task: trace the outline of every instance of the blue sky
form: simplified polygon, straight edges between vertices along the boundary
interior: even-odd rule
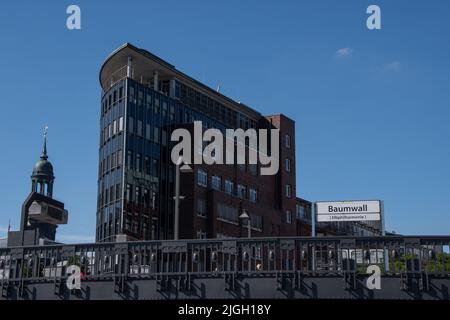
[[[0,55],[0,84],[2,124],[0,128],[0,166],[2,170],[0,222],[0,237],[4,235],[10,218],[14,229],[19,228],[20,206],[30,190],[30,173],[41,152],[43,125],[49,125],[48,153],[55,169],[55,197],[63,201],[70,212],[69,224],[58,229],[58,239],[68,242],[92,241],[95,230],[100,94],[98,75],[100,65],[110,52],[125,42],[147,49],[171,63],[184,72],[214,88],[220,84],[222,93],[253,107],[264,114],[283,113],[296,120],[297,172],[297,195],[310,200],[381,199],[385,201],[387,228],[403,234],[448,234],[450,230],[450,80],[449,1],[311,1],[122,1],[49,1],[7,1],[0,11],[1,50]],[[82,13],[82,30],[66,30],[66,7],[71,4],[80,5]],[[366,9],[372,3],[381,7],[382,30],[371,31],[366,28]]]

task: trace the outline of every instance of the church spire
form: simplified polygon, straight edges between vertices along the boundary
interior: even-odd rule
[[[47,152],[47,146],[46,148],[47,141],[47,137],[48,127],[49,126],[45,125],[44,130],[44,141],[43,148],[41,156],[41,159],[46,160],[48,159]]]
[[[33,172],[31,177],[32,181],[32,192],[37,192],[52,198],[54,177],[53,172],[53,168],[52,164],[48,161],[47,148],[47,132],[48,128],[47,124],[44,128],[44,142],[42,152],[40,158],[36,163],[33,169]]]

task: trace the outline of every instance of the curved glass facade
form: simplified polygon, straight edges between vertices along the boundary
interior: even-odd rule
[[[187,106],[178,98],[169,96],[163,91],[156,91],[152,88],[128,78],[124,78],[114,84],[103,93],[101,102],[99,163],[96,241],[116,241],[116,235],[126,235],[128,239],[169,239],[173,237],[172,222],[173,209],[174,169],[170,159],[171,144],[170,139],[171,132],[180,125],[201,120],[204,126],[225,130],[225,124],[212,117],[201,111],[202,107]]]

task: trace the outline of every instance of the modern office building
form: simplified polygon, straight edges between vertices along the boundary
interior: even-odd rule
[[[184,198],[180,203],[179,238],[200,238],[237,237],[247,235],[242,213],[250,215],[251,237],[307,235],[310,228],[302,215],[299,205],[308,211],[308,201],[297,201],[296,193],[295,122],[284,115],[265,116],[245,105],[229,98],[181,72],[172,65],[147,51],[126,43],[114,51],[101,66],[99,78],[102,90],[101,102],[99,163],[96,242],[174,238],[174,211],[175,167],[171,160],[171,147],[175,144],[169,140],[174,129],[181,128],[192,130],[193,121],[202,121],[203,129],[214,128],[223,131],[227,129],[279,129],[279,172],[274,176],[260,176],[258,165],[191,165],[191,173],[181,173],[181,194]]]
[[[173,130],[194,121],[202,121],[204,127],[222,130],[229,128],[280,128],[280,170],[276,176],[260,176],[256,167],[248,166],[194,166],[195,173],[181,175],[181,194],[185,196],[180,206],[180,237],[189,238],[201,237],[236,236],[243,230],[238,219],[243,208],[250,214],[254,229],[254,236],[273,235],[295,235],[296,186],[295,181],[295,123],[284,115],[264,116],[255,110],[241,103],[236,102],[179,71],[175,67],[152,54],[127,43],[113,52],[100,67],[100,82],[102,87],[100,135],[97,223],[96,241],[108,241],[140,239],[173,239],[174,211],[174,166],[170,159],[171,146],[170,135]]]

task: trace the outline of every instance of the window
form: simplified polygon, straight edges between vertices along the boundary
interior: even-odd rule
[[[161,133],[161,142],[163,146],[166,146],[167,144],[167,134],[166,130],[162,130]]]
[[[263,224],[263,220],[261,216],[257,215],[255,215],[251,214],[250,216],[251,220],[250,218],[251,223],[251,227],[257,229],[262,230]]]
[[[141,157],[142,158],[140,153],[136,153],[136,170],[139,172],[141,172],[142,166],[142,161]]]
[[[158,127],[154,127],[154,142],[159,143],[159,129]]]
[[[159,102],[159,99],[157,98],[155,98],[154,111],[155,114],[158,114],[159,112],[159,104],[160,106]]]
[[[145,137],[147,140],[151,140],[151,137],[150,124],[146,124]]]
[[[291,224],[292,222],[292,212],[290,210],[286,210],[286,223]]]
[[[249,190],[249,200],[252,202],[256,202],[257,200],[257,191],[255,189],[251,188]]]
[[[126,198],[127,202],[131,202],[132,200],[132,191],[131,193],[132,186],[129,184],[127,184],[126,187]]]
[[[113,123],[113,134],[114,136],[117,132],[117,120],[114,120]]]
[[[198,185],[205,187],[207,187],[207,172],[201,169],[198,169],[197,174],[197,181]]]
[[[157,176],[159,176],[159,161],[156,159],[152,159],[152,175]]]
[[[229,206],[219,203],[217,207],[217,209],[218,219],[222,219],[228,221],[236,223],[238,223],[238,209],[234,207]]]
[[[117,154],[117,164],[118,166],[122,165],[122,160],[123,154],[122,150],[119,150]]]
[[[238,184],[237,189],[237,196],[242,199],[244,199],[246,195],[246,187],[244,185]]]
[[[199,199],[201,198],[197,199],[197,215],[202,217],[206,217],[206,203],[205,199]]]
[[[144,166],[145,166],[144,170],[145,174],[150,175],[151,173],[151,165],[150,158],[147,156],[145,156],[145,161],[144,159],[145,163]]]
[[[286,187],[286,191],[285,189],[286,195],[286,197],[291,198],[292,193],[291,188],[291,186],[287,184]]]
[[[121,197],[121,189],[120,184],[116,184],[116,189],[115,187],[116,191],[116,198],[118,201]]]
[[[249,172],[253,175],[256,176],[257,174],[257,164],[249,164],[248,167]]]
[[[200,230],[198,231],[197,232],[197,239],[206,239],[206,232],[205,232],[201,230]]]
[[[116,154],[114,151],[111,156],[111,167],[114,168],[116,167]]]
[[[137,122],[137,135],[141,137],[143,136],[142,127],[142,122],[143,121],[139,120]]]
[[[213,175],[215,176],[212,176],[212,183],[211,187],[216,190],[221,190],[221,177],[217,176]]]
[[[304,207],[298,204],[296,206],[296,217],[299,221],[301,219],[305,216]]]
[[[286,172],[290,172],[291,170],[291,164],[290,159],[285,159],[285,168]]]
[[[135,198],[134,200],[136,204],[139,204],[141,201],[141,188],[137,186],[135,188]]]
[[[119,120],[119,127],[118,131],[120,132],[123,131],[123,117],[120,117]]]
[[[291,146],[291,140],[290,135],[286,134],[285,137],[285,146],[286,148],[290,148]]]
[[[128,129],[130,130],[127,130],[131,133],[134,133],[134,121],[133,117],[129,117],[128,124]]]
[[[128,168],[132,169],[133,167],[133,154],[131,150],[128,150],[127,155],[127,164]]]
[[[225,192],[229,194],[233,194],[234,189],[234,185],[232,181],[227,179],[225,181]]]

